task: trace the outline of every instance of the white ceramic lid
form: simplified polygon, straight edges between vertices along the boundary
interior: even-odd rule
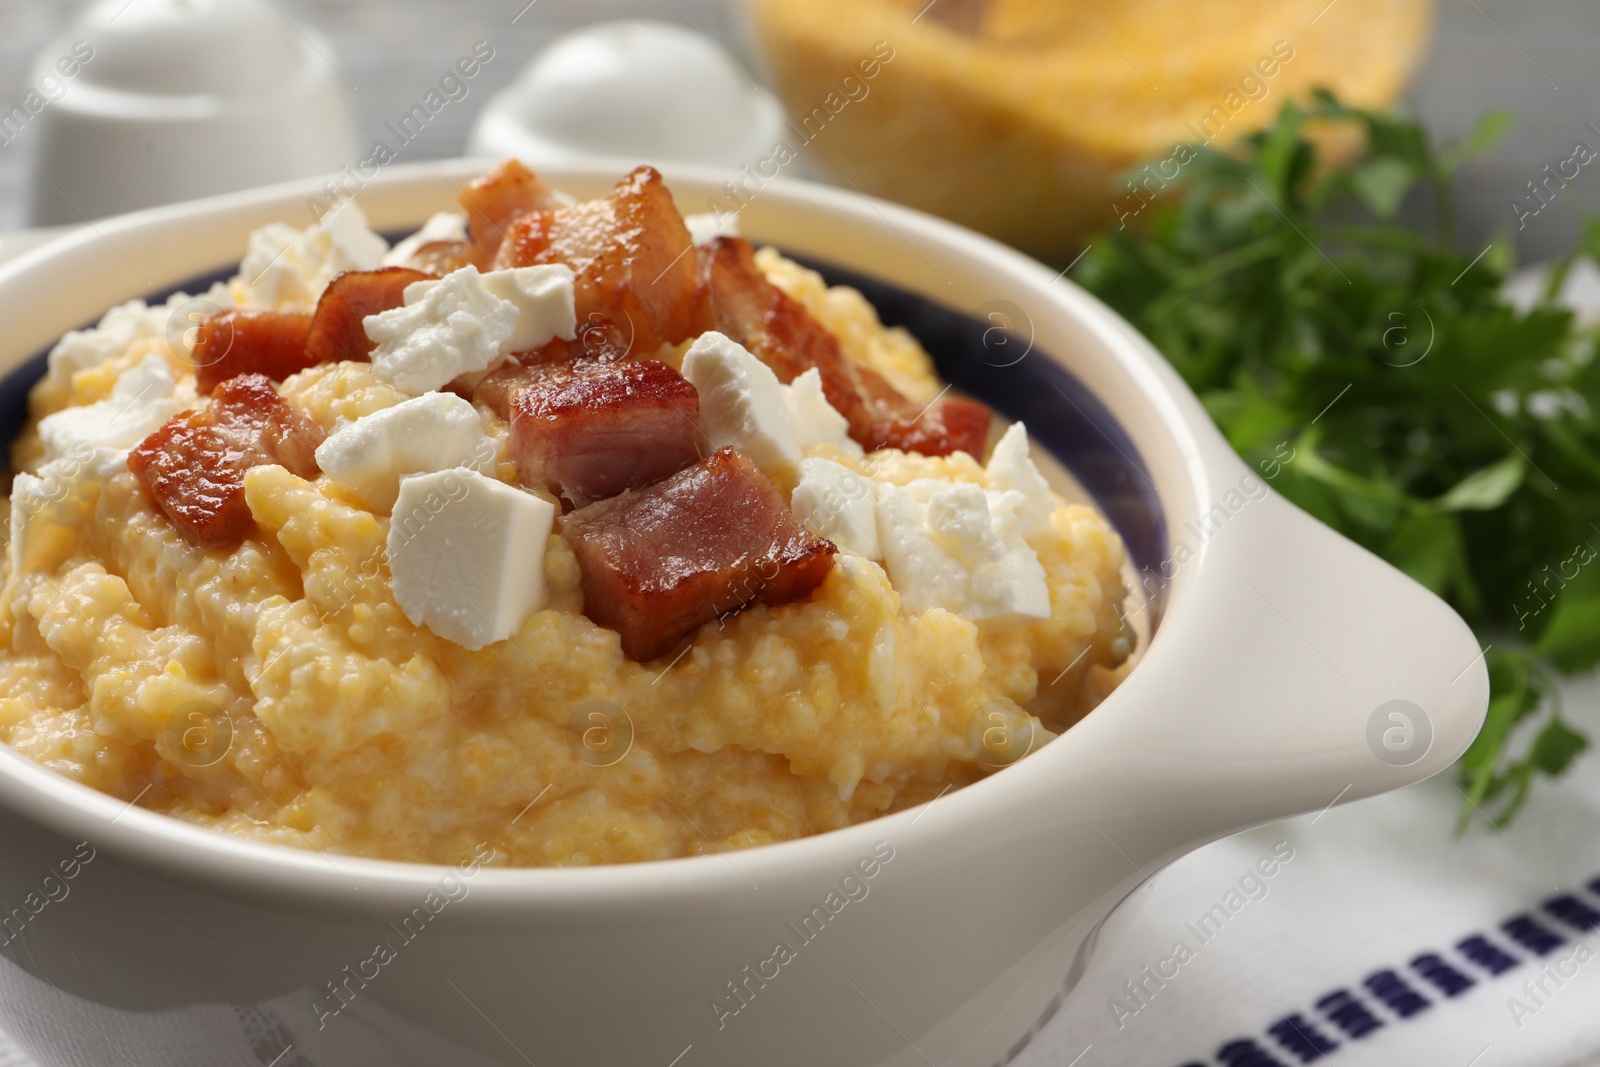
[[[103,0],[89,7],[74,25],[73,33],[93,44],[96,57],[82,68],[81,81],[109,91],[165,96],[209,95],[231,97],[266,92],[295,80],[306,59],[306,45],[293,26],[263,0]]]
[[[751,80],[717,44],[691,30],[659,21],[621,21],[592,25],[560,38],[534,57],[515,82],[487,104],[472,132],[470,151],[486,155],[515,155],[532,165],[590,157],[625,157],[636,162],[689,162],[737,167],[767,156],[783,133],[783,111],[774,97]]]

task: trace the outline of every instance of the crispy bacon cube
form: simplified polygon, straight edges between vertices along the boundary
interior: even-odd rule
[[[467,379],[458,378],[446,388],[467,397],[474,403],[489,409],[507,423],[512,419],[512,404],[516,395],[543,380],[552,373],[553,366],[539,362],[525,364],[512,358],[500,366],[489,372],[474,384],[467,385]]]
[[[811,534],[793,518],[781,494],[748,458],[728,447],[661,482],[589,505],[566,516],[561,525],[577,556],[582,574],[585,614],[599,625],[618,631],[625,654],[641,662],[663,654],[699,625],[757,602],[776,605],[806,598],[826,576],[836,547]]]
[[[511,158],[471,182],[460,192],[458,200],[468,217],[472,260],[482,267],[493,261],[507,229],[515,219],[530,212],[552,210],[562,206],[563,199],[541,179],[518,160]]]
[[[446,389],[463,396],[480,406],[486,407],[503,420],[509,422],[512,415],[512,401],[516,395],[539,381],[549,372],[549,368],[538,363],[527,365],[512,358],[486,374],[474,384],[466,377],[456,379],[447,385]]]
[[[925,406],[920,406],[906,398],[884,379],[868,368],[857,367],[863,394],[876,411],[874,419],[859,441],[866,449],[891,448],[928,455],[945,455],[962,450],[982,460],[991,424],[991,410],[981,402],[963,397],[946,395]]]
[[[307,360],[306,344],[313,317],[305,313],[231,308],[209,314],[200,324],[191,356],[196,369],[196,388],[202,395],[211,392],[219,383],[242,374],[263,374],[274,380],[281,380],[316,363]]]
[[[598,362],[548,371],[517,392],[511,402],[510,449],[522,484],[545,489],[580,507],[629,489],[639,489],[672,475],[700,458],[703,435],[699,426],[698,396],[694,387],[672,368],[653,359],[615,363]]]
[[[575,271],[575,306],[581,322],[596,314],[622,326],[630,338],[632,353],[648,357],[664,344],[676,344],[696,331],[696,272],[691,237],[658,171],[642,166],[623,179],[608,196],[524,215],[508,226],[492,266],[496,269],[551,263],[566,264]]]
[[[574,340],[566,342],[568,357],[575,362],[593,361],[604,362],[616,362],[627,358],[630,354],[631,338],[615,321],[597,312],[592,312],[581,319]]]
[[[549,380],[554,372],[579,370],[594,364],[614,363],[626,359],[628,346],[619,329],[608,319],[595,315],[579,327],[576,337],[571,342],[557,337],[538,350],[512,354],[505,363],[469,386],[465,386],[465,395],[475,403],[488,407],[504,420],[511,421],[511,401],[517,393],[535,384]]]
[[[127,464],[147,493],[190,542],[211,547],[231,547],[241,542],[254,526],[244,492],[244,474],[252,466],[275,463],[306,479],[320,473],[313,453],[325,437],[321,428],[282,399],[264,374],[246,374],[224,381],[201,406],[175,416],[131,451]]]
[[[424,243],[405,260],[406,266],[433,276],[441,277],[468,265],[478,266],[480,262],[473,243],[470,239],[446,239]]]
[[[846,356],[835,337],[800,304],[769,281],[759,269],[751,244],[740,238],[718,238],[699,252],[700,300],[704,327],[724,333],[760,358],[786,383],[813,366],[818,369],[827,401],[847,419],[851,438],[868,450],[891,447],[938,456],[961,450],[981,459],[989,427],[989,410],[981,403],[957,397],[941,398],[925,408],[900,393],[882,376]]]
[[[402,306],[404,289],[412,283],[434,277],[430,274],[404,267],[386,267],[376,270],[343,272],[332,280],[322,294],[312,315],[305,343],[305,366],[348,360],[367,361],[376,343],[368,338],[363,327],[364,317]]]

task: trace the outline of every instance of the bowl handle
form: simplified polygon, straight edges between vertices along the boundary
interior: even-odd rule
[[[1062,739],[1070,756],[1050,772],[1051,782],[1070,794],[1081,814],[1111,835],[1119,823],[1137,862],[1157,864],[1195,845],[1237,830],[1411,784],[1449,767],[1476,737],[1488,703],[1488,681],[1483,652],[1464,620],[1427,589],[1289,503],[1218,442],[1218,453],[1207,466],[1221,492],[1210,511],[1182,518],[1170,535],[1171,557],[1145,584],[1167,582],[1168,608],[1142,663],[1104,704]]]

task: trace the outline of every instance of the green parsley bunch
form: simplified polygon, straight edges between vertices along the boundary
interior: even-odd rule
[[[1491,113],[1465,143],[1441,149],[1410,119],[1352,109],[1323,93],[1309,109],[1288,105],[1273,126],[1228,153],[1198,148],[1172,191],[1141,212],[1138,227],[1098,234],[1072,276],[1140,328],[1191,385],[1234,448],[1284,496],[1442,595],[1473,624],[1485,646],[1493,694],[1485,726],[1459,766],[1465,815],[1481,806],[1507,822],[1522,803],[1536,774],[1561,774],[1588,743],[1563,717],[1552,677],[1600,663],[1600,373],[1595,336],[1552,302],[1573,260],[1556,265],[1539,305],[1520,313],[1502,297],[1511,242],[1499,237],[1482,253],[1455,247],[1452,175],[1462,160],[1486,148],[1509,123],[1505,114]],[[1311,130],[1354,129],[1366,142],[1358,162],[1342,170],[1319,165]],[[1397,222],[1402,206],[1431,208],[1431,227]],[[1600,255],[1600,226],[1590,225],[1578,254]]]

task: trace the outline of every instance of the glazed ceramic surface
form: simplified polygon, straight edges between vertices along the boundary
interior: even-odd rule
[[[38,146],[32,158],[27,193],[29,219],[35,225],[75,224],[102,216],[332,170],[351,158],[356,143],[346,79],[337,69],[332,45],[317,32],[291,24],[270,0],[101,0],[83,7],[62,36],[44,45],[36,59],[29,83],[45,85],[66,55],[91,57],[36,119]]]
[[[1070,992],[1102,920],[1134,886],[1188,849],[1248,826],[1395,788],[1447,768],[1479,729],[1488,678],[1474,636],[1447,606],[1410,580],[1289,505],[1227,448],[1195,399],[1149,345],[1110,311],[1044,266],[960,228],[845,191],[775,181],[746,187],[743,232],[865,288],[887,318],[921,334],[949,380],[1029,426],[1119,526],[1151,598],[1141,617],[1154,633],[1127,681],[1080,724],[1014,766],[920,808],[822,836],[736,853],[605,868],[467,871],[356,859],[236,840],[97,794],[0,747],[0,1023],[48,1067],[110,1064],[357,1067],[407,1065],[918,1065],[985,1067],[1009,1059]],[[122,217],[76,233],[0,268],[5,418],[13,427],[44,348],[123,299],[160,294],[235,265],[251,229],[275,219],[306,226],[330,200],[310,181]],[[375,229],[399,233],[444,208],[484,161],[390,168],[357,194]],[[684,212],[729,205],[725,173],[667,169]],[[548,178],[579,196],[603,192],[626,163],[548,168]]]

